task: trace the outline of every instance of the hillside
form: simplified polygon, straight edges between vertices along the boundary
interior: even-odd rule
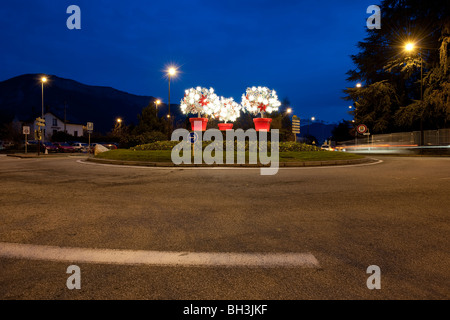
[[[150,96],[139,96],[120,91],[109,87],[91,86],[80,83],[73,80],[65,79],[53,75],[47,76],[49,80],[44,86],[44,110],[53,112],[60,117],[64,117],[64,105],[67,104],[66,114],[68,122],[84,124],[88,122],[94,122],[96,131],[105,133],[111,130],[117,117],[122,117],[126,124],[137,123],[137,116],[154,98]],[[0,82],[0,116],[3,123],[15,119],[24,121],[33,119],[41,115],[41,85],[40,81],[41,75],[37,74],[26,74]],[[159,107],[161,115],[167,112],[167,106],[163,105]],[[179,109],[172,105],[172,111]]]

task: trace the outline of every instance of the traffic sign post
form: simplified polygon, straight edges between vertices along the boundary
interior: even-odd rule
[[[88,152],[90,155],[91,147],[91,134],[93,133],[94,127],[94,123],[90,122],[88,122],[86,128],[87,126],[88,136]]]
[[[30,127],[28,126],[24,126],[23,129],[23,133],[25,136],[25,153],[27,153],[28,137],[28,136],[30,133]]]
[[[362,124],[357,127],[357,132],[361,134],[365,134],[368,130],[368,127],[366,125]]]
[[[45,119],[38,117],[36,120],[36,126],[40,128],[36,131],[38,138],[38,157],[40,154],[40,143],[43,137],[42,136],[42,127],[45,127]]]
[[[191,144],[194,144],[198,139],[198,134],[195,132],[191,132],[190,134],[190,138]]]
[[[39,117],[39,118],[36,119],[36,125],[39,127],[45,127],[45,119]]]
[[[357,142],[357,138],[358,134],[361,134],[365,136],[368,136],[368,140],[367,143],[369,151],[370,149],[370,135],[371,135],[369,131],[367,126],[364,124],[360,124],[362,125],[358,125],[356,129],[356,133],[355,138]],[[356,145],[356,142],[355,143]]]
[[[189,137],[191,142],[192,150],[192,156],[194,156],[195,148],[195,144],[198,140],[199,137],[197,132],[191,132]]]
[[[295,114],[292,119],[292,133],[294,134],[295,138],[295,142],[297,142],[297,134],[300,134],[300,118],[298,118]]]

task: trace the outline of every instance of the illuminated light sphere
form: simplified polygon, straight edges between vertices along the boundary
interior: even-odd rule
[[[361,88],[362,86],[362,84],[361,83],[357,83],[356,86],[357,88]]]
[[[290,109],[289,107],[286,111],[288,111],[286,112],[290,114],[292,111],[291,107]]]
[[[47,82],[47,78],[46,77],[42,77],[41,80],[43,83]]]
[[[171,76],[174,76],[176,73],[176,69],[174,67],[170,67],[168,70],[168,74]]]
[[[405,50],[409,52],[414,50],[415,48],[415,44],[410,42],[409,44],[408,42],[405,46]]]

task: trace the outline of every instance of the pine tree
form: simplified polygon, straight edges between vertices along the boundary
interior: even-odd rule
[[[349,88],[343,91],[348,95],[344,99],[354,101],[356,108],[354,112],[356,121],[365,123],[371,127],[373,133],[404,130],[416,130],[423,126],[430,129],[448,126],[450,114],[449,97],[449,65],[450,5],[449,1],[429,0],[384,0],[381,5],[382,17],[382,29],[367,30],[369,36],[358,44],[359,53],[351,56],[356,68],[348,72],[348,81],[365,83],[362,88]],[[417,50],[413,52],[404,51],[406,42],[414,42]],[[423,91],[420,83],[423,78]]]

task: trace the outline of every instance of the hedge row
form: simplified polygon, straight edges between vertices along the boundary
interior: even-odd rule
[[[138,151],[142,151],[171,150],[181,142],[175,141],[157,141],[159,142],[148,143],[150,144],[139,145],[131,148],[131,150]],[[310,145],[302,143],[292,142],[279,142],[279,152],[287,152],[318,151],[322,151],[321,149],[315,146]],[[235,140],[235,150],[238,150],[238,147],[242,148],[244,143],[240,141],[238,144]],[[245,151],[248,151],[250,148],[250,144],[247,140],[245,143]],[[212,143],[211,141],[203,141],[203,148],[204,148]],[[226,143],[224,140],[223,145],[223,150],[226,150]],[[271,143],[268,141],[268,150],[270,150]]]

